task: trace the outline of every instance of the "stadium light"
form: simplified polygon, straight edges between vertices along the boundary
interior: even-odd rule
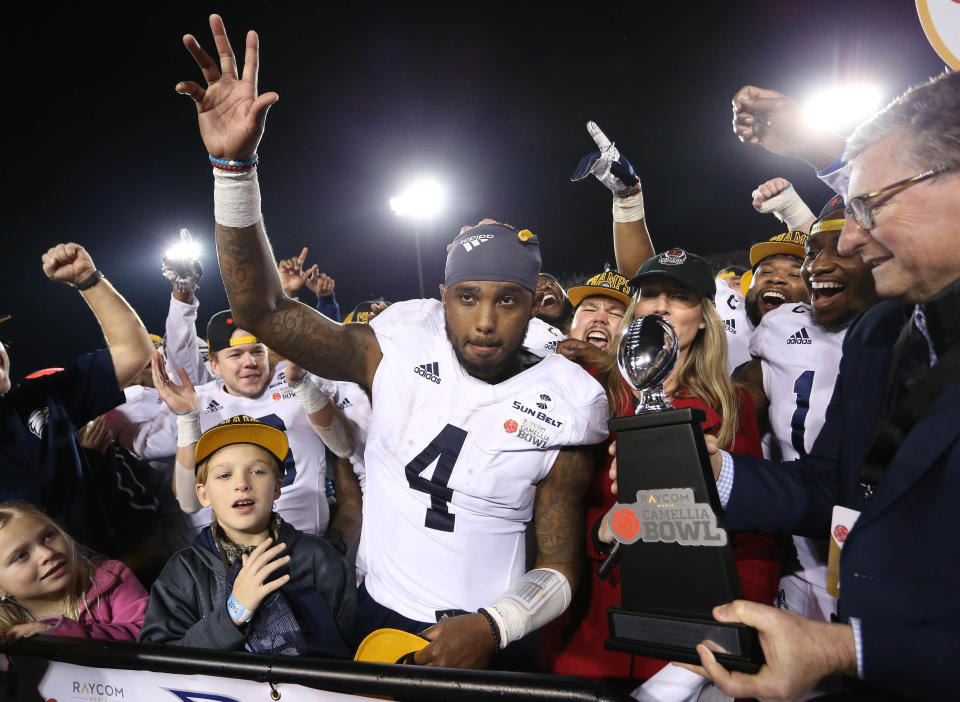
[[[193,241],[187,229],[183,227],[180,231],[181,241],[167,248],[163,256],[170,260],[180,260],[189,261],[199,257],[201,252],[201,248],[197,242]]]
[[[881,107],[882,93],[875,85],[847,85],[830,88],[814,95],[803,104],[804,119],[810,126],[821,129],[837,130],[854,126]]]
[[[407,217],[417,220],[423,220],[430,219],[441,211],[444,203],[444,190],[436,180],[425,178],[415,182],[397,196],[390,198],[389,203],[390,207],[398,216]]]

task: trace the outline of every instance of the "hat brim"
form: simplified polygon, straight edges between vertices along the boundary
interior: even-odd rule
[[[752,271],[747,271],[741,277],[740,284],[741,292],[745,298],[750,287],[753,277]]]
[[[585,299],[592,296],[605,296],[619,301],[628,306],[631,301],[631,297],[614,289],[600,286],[581,285],[572,287],[567,291],[567,296],[573,306],[576,307]]]
[[[750,257],[751,267],[755,267],[764,259],[776,255],[786,255],[795,257],[803,260],[807,254],[804,247],[795,243],[768,241],[758,243],[752,246],[750,250]]]
[[[271,453],[279,462],[283,463],[289,450],[289,445],[285,433],[269,425],[257,423],[239,423],[217,426],[203,433],[198,442],[195,449],[196,463],[198,464],[219,449],[229,445],[247,443],[259,446]]]
[[[397,629],[385,628],[376,630],[363,639],[358,648],[354,658],[355,661],[396,664],[401,662],[408,656],[421,650],[428,645],[429,641],[419,636]]]

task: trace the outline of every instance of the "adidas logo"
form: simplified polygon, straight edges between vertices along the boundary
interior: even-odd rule
[[[337,403],[337,407],[342,410],[348,407],[352,407],[352,404],[348,398],[344,398],[341,402]]]
[[[724,323],[727,333],[735,335],[736,333],[736,319],[724,319]]]
[[[812,344],[812,341],[805,327],[804,327],[789,337],[786,341],[787,344]]]
[[[469,236],[461,240],[461,244],[464,248],[468,252],[489,240],[494,238],[494,235],[490,234],[479,234],[477,235]]]
[[[223,406],[214,399],[210,401],[204,410],[204,414],[208,414],[216,412],[223,409]]]
[[[433,361],[432,363],[428,363],[419,365],[414,368],[414,372],[428,380],[440,385],[441,380],[439,376],[438,363]]]

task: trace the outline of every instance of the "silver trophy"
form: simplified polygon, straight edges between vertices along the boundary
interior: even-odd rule
[[[663,391],[663,383],[673,370],[678,357],[679,348],[676,335],[671,325],[662,316],[651,314],[633,320],[620,339],[617,355],[617,361],[620,372],[626,381],[639,395],[639,402],[636,414],[674,409]]]

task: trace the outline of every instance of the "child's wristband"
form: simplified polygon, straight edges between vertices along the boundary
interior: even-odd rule
[[[229,615],[236,624],[242,624],[250,621],[255,614],[255,610],[249,610],[235,598],[231,592],[226,604]]]

